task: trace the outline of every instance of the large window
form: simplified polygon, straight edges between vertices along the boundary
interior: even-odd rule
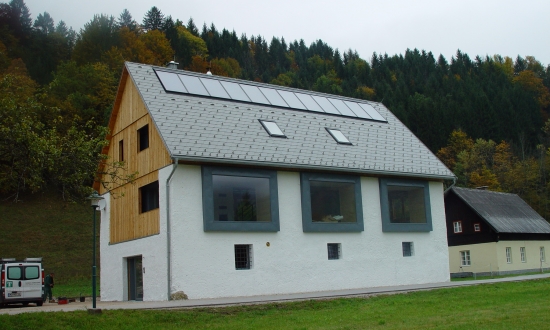
[[[303,232],[310,232],[354,231],[363,231],[363,221],[361,195],[360,178],[353,176],[307,173],[301,173],[302,205]]]
[[[520,247],[520,252],[521,262],[525,263],[526,261],[526,252],[525,247]]]
[[[385,232],[397,232],[401,231],[408,232],[432,231],[432,224],[430,204],[429,187],[428,182],[409,180],[387,179],[380,179],[380,196],[383,230]]]
[[[159,188],[158,181],[156,181],[139,188],[140,202],[140,213],[147,212],[159,208]]]
[[[461,266],[471,266],[471,264],[470,251],[468,250],[464,251],[460,251],[461,261]]]
[[[203,187],[204,231],[279,231],[277,187],[276,171],[231,168],[209,167],[205,166],[202,170],[203,180]]]
[[[545,262],[545,247],[540,247],[540,260],[541,262]]]

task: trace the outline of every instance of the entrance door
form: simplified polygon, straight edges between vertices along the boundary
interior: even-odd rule
[[[143,301],[143,283],[142,260],[142,256],[127,258],[128,276],[128,300]]]

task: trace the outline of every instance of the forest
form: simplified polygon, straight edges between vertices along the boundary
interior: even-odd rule
[[[498,54],[473,58],[459,50],[449,59],[425,50],[406,49],[402,55],[374,54],[368,59],[361,58],[355,51],[334,49],[320,39],[307,46],[303,40],[286,41],[283,37],[267,40],[262,37],[217,28],[213,23],[198,28],[192,18],[183,21],[152,7],[141,20],[135,20],[127,9],[115,17],[103,14],[95,15],[77,32],[60,20],[56,22],[47,12],[39,13],[34,19],[23,0],[0,3],[0,195],[3,200],[17,201],[21,193],[34,193],[54,188],[65,199],[73,200],[89,194],[100,161],[109,163],[99,152],[106,143],[107,126],[124,61],[129,61],[163,66],[173,59],[180,64],[178,68],[198,72],[210,71],[219,75],[382,102],[457,175],[457,185],[468,187],[486,186],[492,190],[517,193],[546,218],[550,218],[550,186],[547,177],[550,171],[550,64],[546,67],[532,56]],[[112,163],[105,168],[115,171],[124,165]]]

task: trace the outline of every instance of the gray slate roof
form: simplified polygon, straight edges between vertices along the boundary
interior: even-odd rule
[[[354,100],[370,104],[386,119],[388,123],[290,109],[187,94],[166,93],[153,70],[153,66],[126,62],[126,67],[159,131],[164,142],[172,157],[187,161],[232,163],[303,169],[330,170],[334,171],[444,179],[454,178],[453,173],[381,103]],[[259,119],[275,121],[288,138],[270,137],[258,121]],[[327,131],[326,127],[340,129],[354,145],[338,145]],[[303,93],[321,95],[325,94],[299,90]],[[155,67],[164,71],[182,72],[181,71]],[[244,82],[240,80],[217,77],[224,80]],[[298,90],[278,86],[277,88],[292,91]],[[267,85],[245,81],[261,87]],[[355,99],[337,97],[349,100]]]
[[[486,190],[452,187],[451,190],[494,228],[497,233],[531,233],[546,234],[550,233],[550,224],[528,205],[525,201],[515,194],[490,191]]]

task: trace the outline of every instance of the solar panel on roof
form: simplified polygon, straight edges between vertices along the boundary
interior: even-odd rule
[[[290,91],[275,87],[260,87],[249,84],[227,81],[222,78],[207,76],[202,77],[183,71],[177,73],[159,70],[155,71],[166,92],[173,92],[215,97],[225,99],[269,105],[300,110],[305,110],[349,117],[367,119],[386,122],[385,118],[380,115],[370,104],[339,99],[338,97],[330,97]]]
[[[211,79],[200,78],[200,80],[206,88],[210,95],[210,96],[224,98],[230,98],[228,94],[222,86],[219,81]]]
[[[247,95],[251,100],[252,102],[257,103],[266,104],[270,104],[270,103],[256,86],[252,86],[243,84],[240,84],[241,87]]]
[[[240,86],[240,84],[235,83],[231,82],[221,81],[220,82],[233,100],[236,100],[249,102],[251,101],[243,90]]]
[[[367,114],[359,105],[359,104],[354,102],[344,101],[344,102],[355,114],[357,116],[361,118],[370,119],[372,119],[372,117]]]
[[[190,76],[179,74],[179,77],[190,94],[196,94],[201,95],[210,96],[208,92],[200,81],[198,77]]]
[[[298,109],[307,110],[306,108],[298,98],[293,92],[284,91],[279,89],[279,93],[290,107],[293,108]]]
[[[331,98],[327,98],[337,109],[340,113],[344,115],[353,117],[356,116],[344,103],[343,101]]]
[[[274,105],[284,107],[289,107],[283,99],[275,89],[259,87],[260,90],[269,101],[272,105]]]
[[[328,101],[326,97],[323,97],[312,95],[313,98],[326,113],[336,114],[340,114],[340,112]]]
[[[369,104],[358,103],[374,120],[383,121],[385,121],[385,119]]]
[[[311,111],[324,112],[324,111],[319,105],[310,95],[299,93],[295,93],[295,94],[306,107],[307,109]]]
[[[180,80],[177,75],[166,72],[160,71],[157,72],[157,73],[165,89],[170,91],[183,93],[187,93],[187,91]]]

